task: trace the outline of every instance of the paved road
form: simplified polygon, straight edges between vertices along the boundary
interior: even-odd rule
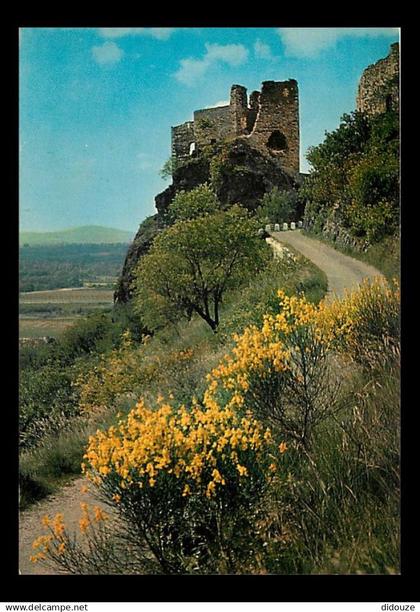
[[[276,240],[286,245],[290,245],[309,259],[326,274],[328,281],[328,292],[329,298],[336,294],[339,298],[344,295],[345,289],[353,289],[357,287],[364,278],[384,277],[377,269],[370,265],[345,255],[323,243],[315,239],[303,235],[299,229],[293,231],[270,232],[271,236]]]

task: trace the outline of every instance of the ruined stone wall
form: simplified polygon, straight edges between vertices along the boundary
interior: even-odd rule
[[[234,135],[231,114],[230,106],[224,106],[198,110],[194,112],[194,122],[195,140],[198,149],[206,145],[218,142],[230,136]]]
[[[193,120],[171,128],[171,135],[172,149],[171,153],[173,161],[189,158],[190,154],[190,145],[195,142],[194,125]]]
[[[253,91],[248,104],[247,89],[240,85],[232,85],[229,105],[198,110],[194,112],[194,120],[172,128],[172,159],[183,160],[190,156],[190,145],[194,142],[198,151],[207,145],[215,144],[235,137],[246,138],[249,144],[277,163],[279,167],[294,177],[299,173],[299,107],[297,82],[292,79],[284,82],[264,81],[261,92]]]
[[[248,101],[247,96],[247,91],[245,87],[238,85],[234,85],[231,87],[230,102],[230,108],[232,129],[235,136],[239,136],[245,133],[247,128]]]
[[[399,44],[395,43],[391,45],[390,51],[388,56],[369,66],[365,69],[359,83],[356,105],[357,110],[368,115],[373,115],[384,112],[389,109],[399,110]]]
[[[247,116],[246,131],[249,135],[251,133],[254,127],[259,108],[259,100],[261,95],[259,91],[253,91],[249,98],[249,107],[247,112]]]
[[[265,154],[275,159],[284,170],[293,175],[299,173],[299,111],[298,88],[296,80],[292,79],[284,82],[265,81],[262,85],[261,93],[254,104],[258,104],[258,108],[253,129],[248,138],[250,144]],[[253,97],[256,98],[254,91]]]

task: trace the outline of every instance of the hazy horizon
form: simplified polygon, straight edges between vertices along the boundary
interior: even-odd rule
[[[138,228],[131,229],[119,227],[110,226],[99,224],[86,224],[84,225],[79,225],[73,226],[61,227],[51,230],[47,230],[39,229],[41,230],[36,230],[24,228],[19,227],[19,234],[26,233],[56,233],[65,232],[71,230],[77,230],[83,228],[90,227],[94,227],[104,229],[113,230],[131,233],[135,232]]]

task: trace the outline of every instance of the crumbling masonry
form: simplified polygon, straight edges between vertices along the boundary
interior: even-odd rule
[[[390,110],[399,111],[399,44],[395,43],[391,45],[388,56],[369,66],[365,69],[360,79],[356,103],[357,110],[371,116]]]
[[[299,175],[299,112],[298,85],[295,79],[281,82],[269,81],[263,82],[261,92],[253,91],[248,99],[246,88],[240,85],[232,85],[229,105],[205,109],[194,111],[194,120],[172,128],[172,158],[173,162],[186,160],[207,145],[215,144],[230,139],[243,138],[255,149],[275,160],[281,169],[293,177]]]

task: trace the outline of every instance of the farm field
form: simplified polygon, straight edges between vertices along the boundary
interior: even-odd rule
[[[29,292],[20,293],[20,304],[27,304],[52,303],[60,303],[64,304],[71,303],[80,303],[111,304],[113,300],[113,289],[91,288],[69,288]]]
[[[93,288],[70,288],[66,289],[60,289],[21,293],[19,301],[19,338],[34,338],[48,336],[57,337],[78,318],[98,310],[104,311],[112,307],[113,299],[113,291],[109,289]]]
[[[72,325],[76,317],[70,317],[62,318],[54,317],[56,318],[42,319],[31,318],[19,319],[19,338],[35,338],[47,336],[56,337],[67,328]]]
[[[43,290],[55,290],[59,288],[106,287],[111,291],[118,278],[127,252],[127,244],[65,244],[61,245],[50,245],[26,246],[19,249],[19,284],[20,292],[33,292]]]

